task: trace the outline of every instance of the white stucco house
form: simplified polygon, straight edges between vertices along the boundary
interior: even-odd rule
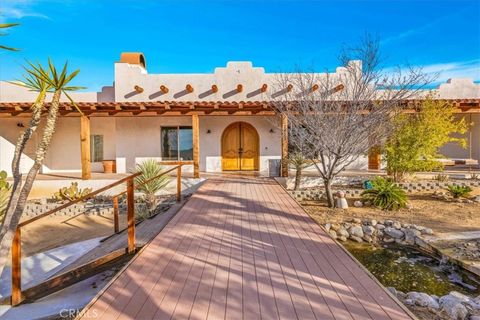
[[[199,172],[220,172],[226,170],[254,170],[265,172],[269,170],[269,166],[287,156],[288,135],[286,129],[286,120],[277,115],[269,105],[275,94],[273,88],[277,74],[265,72],[263,68],[255,67],[249,62],[228,62],[226,67],[217,68],[211,74],[148,74],[145,56],[140,53],[123,53],[119,61],[114,63],[115,74],[113,86],[102,87],[101,92],[79,92],[71,95],[84,113],[83,118],[66,100],[61,107],[61,117],[44,165],[42,173],[82,172],[87,179],[91,171],[101,173],[104,169],[103,162],[115,161],[117,174],[127,172],[145,158],[153,158],[164,161],[193,161],[189,168],[197,177]],[[452,99],[458,108],[459,116],[467,117],[473,125],[467,136],[470,145],[466,150],[455,146],[445,146],[442,151],[445,157],[480,160],[480,86],[469,79],[452,79],[435,90],[440,99]],[[0,169],[9,172],[15,143],[20,131],[28,124],[30,103],[36,98],[34,93],[6,82],[0,82]],[[28,170],[36,141],[35,135],[29,144],[22,162],[22,171]],[[358,168],[368,169],[368,159],[362,158],[354,165]],[[283,121],[284,125],[281,130],[275,124]],[[91,137],[81,141],[81,135]],[[337,68],[336,73],[341,73],[343,68]]]

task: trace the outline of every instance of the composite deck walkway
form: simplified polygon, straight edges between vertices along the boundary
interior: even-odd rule
[[[107,319],[286,319],[412,319],[404,309],[317,225],[287,193],[274,180],[255,177],[223,177],[209,179],[192,197],[180,211],[125,270],[84,310],[83,318]]]

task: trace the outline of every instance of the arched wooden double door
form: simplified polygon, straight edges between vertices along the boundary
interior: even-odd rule
[[[259,166],[259,137],[255,128],[251,125],[245,122],[236,122],[229,125],[224,131],[222,135],[222,169],[225,171],[249,171],[258,170]]]

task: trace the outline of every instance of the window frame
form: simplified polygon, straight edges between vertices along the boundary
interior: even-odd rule
[[[168,125],[164,126],[160,126],[160,152],[162,161],[191,161],[189,160],[184,160],[186,159],[181,160],[181,151],[180,130],[183,129],[187,129],[192,131],[193,133],[193,127],[188,125]],[[176,158],[168,158],[164,157],[163,142],[163,129],[175,129],[176,131],[177,147],[177,154]],[[193,140],[192,143],[192,154],[191,158],[193,159]]]

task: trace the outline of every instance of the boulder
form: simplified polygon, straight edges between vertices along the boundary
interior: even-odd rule
[[[353,207],[363,207],[363,205],[362,201],[356,200],[353,205],[355,206]]]
[[[373,226],[363,226],[362,229],[363,233],[367,235],[372,236],[376,230]]]
[[[445,299],[442,301],[443,296],[440,300],[441,310],[448,314],[449,315],[451,319],[459,320],[463,320],[467,319],[468,313],[468,309],[461,303],[454,299]]]
[[[350,239],[355,241],[359,243],[362,243],[363,242],[362,238],[352,235],[351,234]]]
[[[392,220],[388,220],[388,219],[384,221],[385,226],[392,226],[394,221]]]
[[[333,239],[337,239],[337,235],[336,231],[333,230],[329,230],[328,232]]]
[[[473,201],[479,203],[480,203],[480,195],[479,195],[475,196],[475,197]]]
[[[385,225],[383,224],[378,223],[378,224],[375,225],[375,227],[377,230],[381,230],[385,229]]]
[[[361,219],[357,218],[352,218],[350,222],[351,222],[355,224],[361,224]]]
[[[430,228],[426,228],[421,231],[422,234],[431,235],[433,234],[433,230]]]
[[[440,307],[439,303],[434,298],[427,294],[422,292],[409,292],[407,295],[407,299],[409,299],[413,301],[415,305],[426,307],[431,309],[438,310]]]
[[[370,235],[367,235],[365,234],[362,239],[367,242],[370,243],[374,240],[373,239]]]
[[[343,242],[347,241],[347,238],[344,236],[339,236],[338,239],[339,240]]]
[[[337,230],[336,229],[337,234],[339,237],[343,237],[348,238],[349,236],[349,234],[345,228],[342,227]]]
[[[397,229],[391,227],[387,227],[382,231],[386,234],[392,238],[397,239],[399,239],[403,238],[404,234],[401,230],[397,230]]]
[[[392,223],[392,227],[396,229],[400,230],[402,227],[401,223],[399,221],[395,221]]]
[[[337,198],[336,201],[336,207],[342,209],[348,209],[348,204],[346,199],[344,198]]]
[[[392,293],[392,296],[393,294],[396,298],[397,294],[397,290],[393,287],[387,287],[386,289]]]
[[[374,227],[377,225],[377,221],[375,219],[371,219],[370,221],[370,225]]]
[[[348,231],[351,236],[356,236],[354,237],[362,238],[364,234],[361,226],[357,226],[353,225],[355,226],[351,226]]]
[[[331,224],[330,223],[326,223],[328,224],[325,224],[325,230],[328,232],[331,228]]]
[[[416,237],[420,236],[421,232],[415,229],[408,228],[407,230],[406,228],[404,232],[405,236],[405,242],[410,245],[414,245]]]
[[[341,225],[337,223],[334,223],[330,225],[330,229],[334,230],[335,231],[339,230],[342,226]]]

